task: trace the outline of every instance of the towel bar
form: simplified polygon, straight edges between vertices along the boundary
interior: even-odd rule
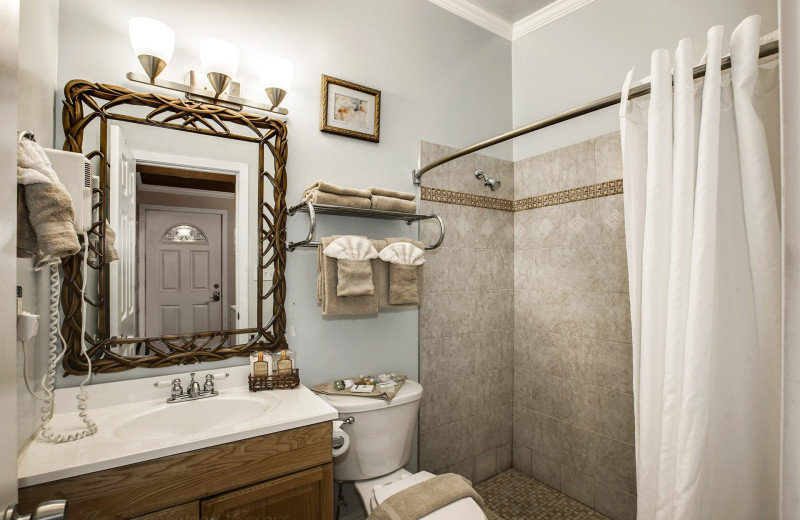
[[[321,214],[326,214],[388,220],[403,220],[409,225],[417,221],[436,219],[440,227],[440,234],[436,243],[430,246],[425,246],[425,250],[434,250],[442,245],[445,235],[445,229],[444,222],[438,214],[428,214],[406,213],[380,210],[318,204],[313,204],[309,201],[305,201],[288,208],[288,215],[293,215],[298,212],[309,213],[309,231],[305,239],[297,242],[289,242],[286,247],[290,252],[299,247],[318,247],[321,243],[313,240],[316,230],[316,215]]]

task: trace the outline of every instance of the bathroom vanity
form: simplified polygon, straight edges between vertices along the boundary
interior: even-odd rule
[[[92,385],[92,398],[98,408],[90,412],[100,431],[94,436],[71,443],[57,445],[35,440],[21,456],[19,470],[20,481],[19,498],[21,511],[32,510],[38,502],[56,498],[68,499],[68,519],[165,519],[284,518],[331,519],[333,512],[333,481],[330,421],[338,417],[335,410],[303,386],[290,390],[250,393],[241,383],[249,367],[225,369],[233,375],[218,384],[220,396],[186,403],[165,404],[168,391],[152,387],[158,378]],[[57,390],[57,400],[68,401],[74,390]],[[163,421],[160,428],[153,420]],[[54,425],[63,419],[56,416]]]

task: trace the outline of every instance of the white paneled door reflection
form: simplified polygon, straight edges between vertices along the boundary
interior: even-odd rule
[[[223,329],[222,244],[222,215],[217,213],[200,213],[184,211],[145,210],[146,279],[145,283],[146,315],[146,336],[153,336]]]

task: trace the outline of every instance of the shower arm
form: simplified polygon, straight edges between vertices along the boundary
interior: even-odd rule
[[[619,104],[622,98],[622,93],[620,92],[574,108],[529,124],[459,150],[412,171],[412,179],[415,186],[420,184],[422,175],[441,165],[463,156],[526,134],[606,108]],[[759,59],[779,53],[779,41],[775,40],[761,45],[759,51]],[[634,99],[649,94],[651,87],[650,83],[646,83],[629,90],[627,99]],[[706,70],[706,65],[699,65],[693,69],[693,78],[704,77]],[[731,66],[731,60],[729,55],[721,60],[721,70],[728,70]]]

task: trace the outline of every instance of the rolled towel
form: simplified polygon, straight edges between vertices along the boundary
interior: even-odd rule
[[[378,253],[368,239],[352,236],[345,236],[335,240],[323,250],[323,255],[337,259],[337,296],[344,297],[375,295],[375,290],[371,260],[378,258]]]
[[[304,192],[303,200],[312,202],[314,204],[320,204],[369,209],[371,205],[371,199],[357,196],[350,196],[337,194],[316,190],[312,190]]]
[[[316,181],[304,191],[304,197],[307,192],[316,191],[339,195],[365,198],[369,199],[372,195],[370,191],[365,189],[358,189],[342,187],[322,181]]]
[[[416,305],[420,303],[418,286],[419,268],[424,262],[424,251],[409,242],[397,242],[387,246],[380,252],[379,257],[389,264],[389,303],[393,305]]]
[[[469,498],[473,500],[485,511],[485,507],[483,499],[472,487],[470,482],[462,476],[450,473],[435,476],[397,492],[386,499],[373,511],[367,520],[419,519],[451,503],[464,498]]]
[[[416,196],[414,193],[404,192],[373,187],[367,188],[373,196],[375,195],[379,196],[388,197],[411,201],[415,200]]]
[[[25,186],[24,192],[30,225],[35,233],[39,251],[47,255],[60,258],[73,255],[80,250],[80,244],[74,228],[75,214],[70,196],[58,178],[41,146],[31,140],[24,140],[18,143],[17,183]]]
[[[417,205],[414,201],[377,195],[373,195],[371,199],[371,208],[379,210],[400,212],[407,213],[416,213],[417,209]]]

